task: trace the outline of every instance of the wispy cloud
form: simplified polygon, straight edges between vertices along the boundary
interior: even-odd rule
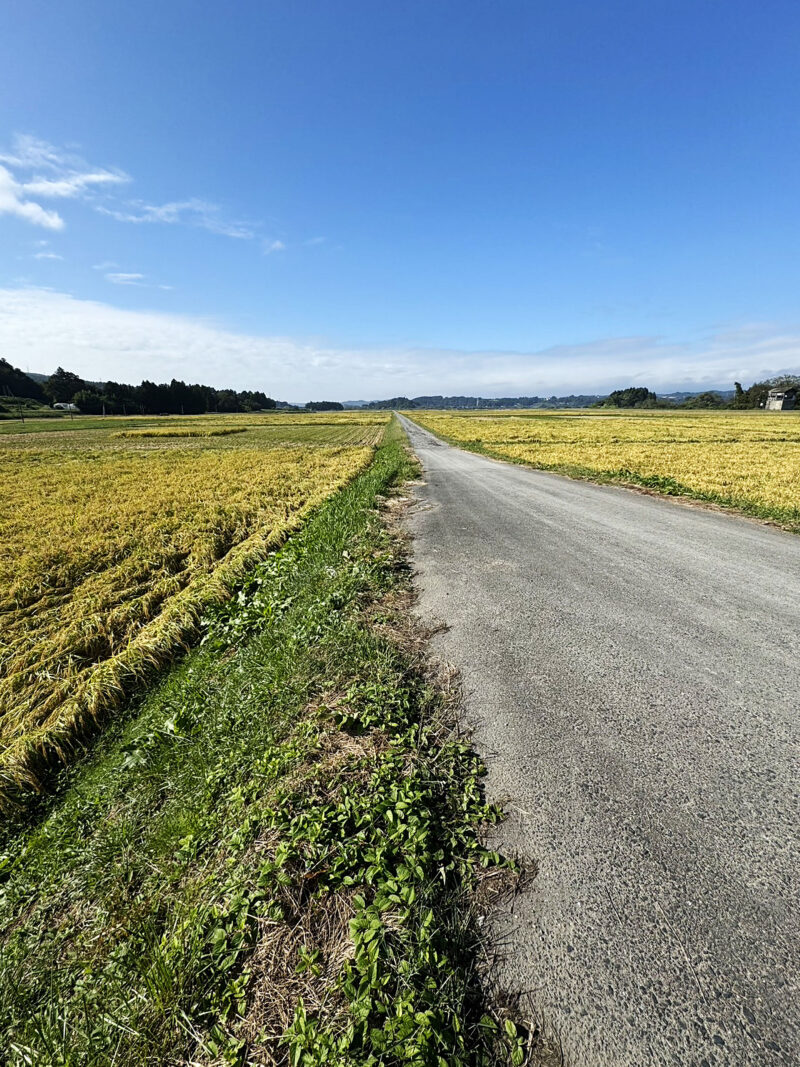
[[[143,288],[157,289],[165,291],[172,291],[174,287],[168,284],[157,283],[149,280],[147,275],[143,273],[130,271],[109,270],[109,268],[115,268],[119,265],[111,261],[106,263],[96,264],[93,269],[104,271],[104,278],[112,284],[126,286],[133,286]]]
[[[281,240],[275,239],[273,240],[265,241],[263,245],[263,251],[266,256],[274,253],[283,251],[286,249],[286,245]]]
[[[240,333],[197,318],[150,311],[126,310],[44,289],[0,289],[0,348],[8,360],[48,373],[61,363],[90,380],[183,378],[239,388],[262,388],[276,397],[303,400],[319,394],[341,399],[456,393],[488,396],[602,393],[629,385],[644,385],[662,392],[678,388],[701,389],[750,382],[778,373],[800,369],[800,327],[782,328],[775,324],[753,324],[724,328],[690,339],[667,339],[649,336],[602,338],[585,344],[557,346],[528,352],[470,351],[446,349],[337,347],[287,338]]]
[[[62,169],[70,160],[74,161],[75,157],[68,154],[66,150],[54,146],[42,140],[26,134],[16,134],[13,139],[13,148],[0,154],[0,160],[14,167],[50,171]]]
[[[101,171],[82,174],[75,174],[60,178],[37,178],[23,184],[22,188],[27,195],[45,198],[72,198],[83,196],[87,191],[102,186],[116,185],[129,179],[110,173]]]
[[[145,275],[140,273],[128,272],[113,272],[104,274],[105,279],[114,284],[121,285],[141,285],[145,279]]]
[[[131,179],[122,171],[90,166],[81,157],[29,136],[17,135],[14,139],[12,149],[0,153],[0,214],[13,215],[35,225],[54,230],[63,229],[64,221],[57,211],[43,207],[38,201],[52,199],[90,199],[97,190],[127,183]]]
[[[33,258],[39,260],[64,260],[63,256],[57,253],[50,251],[40,251],[33,254]]]
[[[320,245],[326,242],[326,238],[323,236],[317,236],[305,240],[303,243],[306,247],[311,247]]]
[[[18,217],[32,224],[53,230],[61,230],[64,225],[63,219],[54,211],[47,210],[37,203],[26,198],[22,185],[16,181],[11,172],[5,167],[0,164],[0,215],[6,214]]]
[[[149,204],[142,201],[132,201],[120,208],[112,208],[102,205],[98,206],[98,211],[119,221],[137,224],[158,223],[171,225],[180,224],[202,228],[214,233],[238,239],[251,239],[256,235],[253,227],[249,224],[227,219],[219,205],[197,198],[192,198],[182,201],[174,201],[159,205]]]
[[[65,220],[57,211],[43,205],[39,201],[58,200],[91,201],[96,211],[122,222],[140,224],[186,225],[235,239],[250,240],[257,236],[257,225],[231,218],[221,206],[209,200],[193,197],[159,204],[138,200],[122,200],[115,196],[120,187],[133,180],[123,170],[91,166],[79,155],[28,135],[15,135],[11,149],[0,152],[0,214],[14,215],[34,225],[53,230],[63,230]]]

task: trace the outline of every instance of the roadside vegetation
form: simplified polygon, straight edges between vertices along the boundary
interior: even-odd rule
[[[499,861],[479,844],[479,826],[494,816],[481,799],[481,763],[451,727],[446,696],[427,675],[417,641],[409,636],[403,546],[385,525],[376,506],[414,471],[394,425],[368,468],[314,511],[302,529],[242,578],[236,596],[206,613],[203,642],[149,692],[114,719],[91,754],[62,771],[56,794],[5,835],[0,864],[0,1041],[6,1064],[78,1065],[253,1064],[453,1066],[523,1063],[523,1036],[485,1014],[474,969],[475,940],[466,895],[484,870]]]
[[[0,523],[0,808],[10,813],[30,789],[40,789],[53,761],[66,761],[109,712],[194,639],[204,610],[227,597],[231,589],[321,502],[367,467],[389,417],[327,425],[307,421],[263,429],[251,421],[220,425],[214,418],[193,420],[191,427],[172,425],[120,431],[111,420],[99,428],[60,435],[28,433],[0,437],[0,476],[5,491]]]
[[[800,412],[721,412],[648,410],[597,410],[559,413],[527,412],[412,412],[413,420],[459,447],[546,470],[596,481],[631,484],[669,495],[687,497],[729,508],[800,531]]]

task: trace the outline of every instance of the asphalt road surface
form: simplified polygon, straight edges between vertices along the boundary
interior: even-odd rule
[[[800,959],[798,761],[800,650],[800,538],[747,520],[614,487],[597,486],[507,464],[452,448],[403,420],[426,475],[410,517],[422,617],[449,626],[435,641],[434,653],[460,668],[475,744],[488,763],[487,793],[510,815],[496,835],[497,845],[539,871],[523,895],[499,907],[492,921],[501,986],[518,993],[570,1067],[648,1067],[652,1065],[798,1065]]]

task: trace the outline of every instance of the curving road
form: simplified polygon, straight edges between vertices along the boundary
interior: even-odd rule
[[[497,910],[492,922],[501,986],[519,993],[569,1067],[649,1067],[653,1065],[797,1065],[800,1061],[800,965],[798,753],[800,715],[800,537],[730,516],[618,488],[597,486],[484,458],[450,447],[403,418],[426,475],[410,518],[422,616],[449,625],[435,640],[435,652],[461,669],[469,722],[489,768],[487,794],[510,814],[496,834],[498,848],[523,856],[538,872],[526,892]]]

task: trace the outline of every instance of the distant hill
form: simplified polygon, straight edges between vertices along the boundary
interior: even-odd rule
[[[386,400],[366,402],[363,406],[369,409],[403,408],[412,409],[456,409],[461,410],[476,409],[569,408],[587,407],[602,398],[599,394],[588,395],[552,396],[548,398],[533,396],[491,398],[475,396],[444,396],[440,395],[418,396],[413,398],[397,397]]]
[[[31,399],[43,403],[47,401],[40,384],[34,377],[27,375],[4,359],[0,357],[0,395]]]

